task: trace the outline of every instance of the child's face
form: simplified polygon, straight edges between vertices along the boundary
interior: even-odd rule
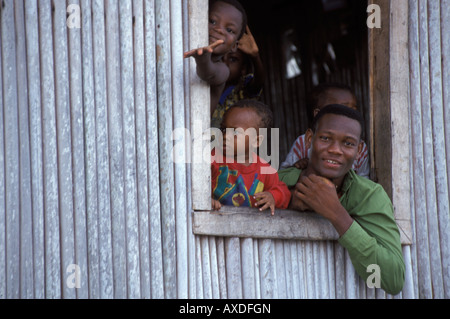
[[[241,12],[236,8],[230,4],[219,1],[213,4],[209,11],[209,44],[211,44],[218,40],[222,40],[225,42],[214,49],[213,53],[217,55],[224,55],[233,49],[237,43],[238,37],[243,27],[243,17]]]
[[[229,83],[236,84],[239,80],[245,71],[244,68],[245,57],[243,52],[239,50],[235,50],[237,51],[227,53],[224,58],[224,61],[227,65],[230,71],[230,74],[227,81]]]
[[[314,116],[317,115],[318,111],[325,106],[332,104],[339,104],[347,106],[357,111],[357,103],[355,95],[347,90],[336,88],[331,88],[333,89],[328,89],[326,93],[323,97],[319,99],[319,102],[314,111]]]
[[[223,129],[223,154],[230,159],[232,157],[236,160],[241,163],[244,157],[247,163],[250,157],[250,156],[257,147],[261,137],[258,136],[258,130],[261,119],[259,115],[251,108],[245,108],[235,107],[228,110],[225,114],[220,128]],[[232,154],[235,156],[230,156]]]

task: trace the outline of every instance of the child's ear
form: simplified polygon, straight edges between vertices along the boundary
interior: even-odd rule
[[[311,129],[307,129],[306,133],[305,134],[305,145],[307,150],[311,147],[312,143],[312,138],[314,134],[312,130]]]
[[[255,148],[259,148],[262,144],[262,143],[264,140],[264,135],[257,135],[253,143],[253,147]]]

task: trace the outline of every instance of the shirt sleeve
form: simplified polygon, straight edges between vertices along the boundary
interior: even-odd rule
[[[394,295],[399,293],[403,287],[405,278],[405,266],[401,248],[400,235],[393,216],[393,212],[389,211],[390,204],[384,204],[385,210],[371,211],[366,213],[362,216],[352,216],[354,221],[348,230],[340,237],[339,242],[348,252],[353,265],[356,271],[363,280],[367,281],[368,277],[374,273],[369,266],[374,265],[379,267],[379,276],[381,288],[390,294]]]

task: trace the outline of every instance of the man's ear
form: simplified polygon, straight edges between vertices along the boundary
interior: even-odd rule
[[[307,150],[311,147],[312,143],[312,139],[314,134],[312,130],[310,128],[308,129],[307,130],[305,134],[305,145]]]
[[[364,146],[364,142],[361,140],[358,146],[358,155],[361,154],[362,151]]]

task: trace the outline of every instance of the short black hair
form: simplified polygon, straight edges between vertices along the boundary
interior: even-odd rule
[[[231,106],[229,110],[236,107],[243,108],[251,108],[257,113],[261,120],[260,124],[258,128],[268,128],[266,129],[272,128],[273,122],[273,114],[270,108],[265,104],[257,100],[253,99],[243,99],[245,100],[240,100],[233,105]]]
[[[327,83],[322,83],[314,87],[311,91],[309,95],[308,103],[311,111],[314,111],[317,107],[319,103],[319,101],[329,90],[333,89],[337,89],[347,91],[353,95],[355,96],[355,94],[350,86],[341,83],[325,82]]]
[[[239,11],[241,12],[243,19],[242,24],[242,28],[240,33],[238,36],[238,41],[242,37],[246,30],[247,22],[248,24],[247,20],[248,20],[246,12],[244,8],[240,2],[236,0],[209,0],[209,8],[211,8],[214,3],[219,2],[223,2],[233,6]]]
[[[313,120],[312,126],[311,128],[313,132],[315,132],[319,121],[324,115],[329,114],[341,115],[357,121],[359,122],[361,129],[360,138],[361,140],[364,128],[364,120],[362,114],[358,111],[341,104],[332,104],[326,106],[321,109]]]

